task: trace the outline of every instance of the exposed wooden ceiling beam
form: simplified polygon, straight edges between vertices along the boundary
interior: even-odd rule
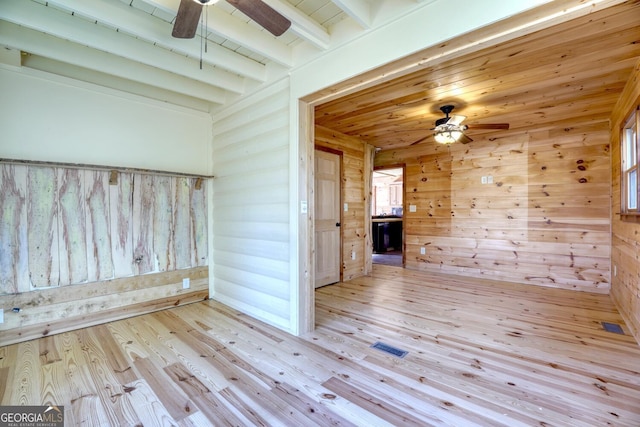
[[[21,2],[6,2],[0,10],[0,18],[26,27],[81,44],[154,67],[164,70],[237,93],[242,93],[245,89],[244,79],[238,76],[219,69],[200,70],[197,61],[164,49],[159,49],[151,44],[130,36],[90,22],[33,2],[19,1]]]
[[[122,2],[99,2],[95,0],[48,0],[49,4],[55,5],[61,8],[78,13],[95,21],[105,24],[132,35],[164,47],[173,51],[182,53],[193,58],[198,58],[202,55],[203,61],[217,67],[221,67],[236,74],[258,81],[264,82],[266,73],[264,65],[214,43],[209,44],[207,52],[202,52],[199,39],[184,40],[171,37],[172,25],[160,19],[151,19],[149,14],[139,9],[129,6]]]
[[[361,26],[366,29],[371,28],[371,13],[370,6],[368,2],[364,0],[332,0],[334,4],[338,6]]]
[[[330,36],[324,27],[323,27],[293,6],[281,0],[262,0],[292,22],[290,30],[300,37],[306,40],[315,46],[323,50],[328,48],[330,41]]]
[[[220,88],[150,66],[71,42],[8,22],[3,22],[0,34],[0,45],[15,47],[19,46],[23,50],[38,55],[87,69],[107,74],[203,100],[215,104],[223,104],[229,100],[228,92]]]

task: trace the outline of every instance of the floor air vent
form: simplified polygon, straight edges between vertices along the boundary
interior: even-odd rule
[[[602,322],[603,327],[606,331],[624,335],[625,334],[622,328],[619,324],[610,323],[606,322]]]
[[[378,341],[379,342],[374,343],[371,347],[385,352],[399,358],[401,358],[405,357],[408,353],[408,351],[402,350],[392,346],[383,343]]]

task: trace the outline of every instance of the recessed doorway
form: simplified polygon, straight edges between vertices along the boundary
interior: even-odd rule
[[[381,264],[397,266],[404,266],[403,252],[404,242],[403,220],[404,208],[404,167],[394,167],[374,170],[372,180],[372,201],[371,205],[373,249],[372,260],[373,264]]]

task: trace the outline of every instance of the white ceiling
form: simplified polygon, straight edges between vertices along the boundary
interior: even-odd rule
[[[206,8],[206,34],[201,28],[194,39],[177,39],[170,36],[180,0],[1,0],[0,5],[0,46],[5,46],[2,62],[38,69],[207,111],[223,106],[262,85],[286,75],[292,69],[334,47],[374,29],[416,8],[424,6],[436,0],[263,0],[293,23],[281,37],[274,37],[224,0]]]

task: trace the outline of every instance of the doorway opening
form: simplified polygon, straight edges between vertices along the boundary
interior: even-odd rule
[[[390,168],[381,168],[374,170],[372,178],[372,199],[371,204],[373,252],[372,257],[372,263],[396,266],[404,266],[404,235],[403,224],[404,202],[404,167],[397,167]]]

